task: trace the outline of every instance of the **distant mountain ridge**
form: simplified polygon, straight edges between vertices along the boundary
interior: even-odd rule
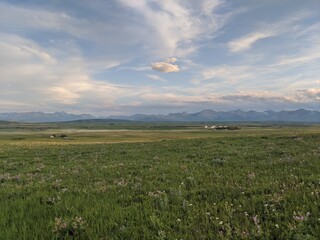
[[[134,121],[157,122],[191,122],[208,121],[212,121],[247,122],[299,122],[316,123],[320,123],[320,111],[314,111],[302,109],[297,110],[293,111],[281,111],[277,112],[269,110],[262,112],[252,111],[254,110],[246,111],[239,110],[233,111],[228,111],[228,112],[209,110],[208,109],[196,113],[190,114],[184,112],[180,113],[171,113],[167,115],[151,115],[137,114],[130,116],[110,116],[110,118],[117,119],[129,120]]]
[[[89,114],[71,114],[64,112],[47,113],[41,112],[25,112],[19,113],[15,112],[9,113],[0,113],[0,121],[31,122],[64,122],[73,121],[90,120],[94,119],[96,121],[103,122],[118,121],[116,120],[127,121],[154,122],[230,122],[277,122],[320,123],[320,111],[316,111],[301,109],[293,111],[281,111],[277,112],[269,110],[264,112],[235,110],[236,111],[216,111],[207,109],[196,113],[189,114],[185,112],[179,113],[172,113],[165,115],[161,114],[157,115],[153,115],[137,114],[129,116],[110,116],[107,118],[98,118]]]
[[[0,120],[6,121],[27,122],[60,122],[71,121],[80,120],[91,119],[95,119],[95,117],[89,114],[79,114],[81,115],[73,114],[69,114],[65,112],[46,113],[42,112],[13,112],[11,113],[0,113]]]

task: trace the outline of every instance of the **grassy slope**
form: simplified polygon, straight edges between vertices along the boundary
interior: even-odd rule
[[[237,132],[180,131],[176,132],[168,131],[126,131],[85,133],[79,132],[70,133],[75,140],[66,140],[54,139],[57,145],[47,138],[47,133],[36,134],[28,132],[12,135],[2,134],[0,148],[0,239],[46,239],[76,236],[85,239],[214,239],[220,238],[247,239],[278,239],[316,239],[320,230],[319,212],[320,181],[320,132],[318,128],[265,129],[249,129]],[[98,138],[100,142],[113,142],[126,138],[135,141],[148,141],[177,138],[191,138],[196,136],[202,139],[181,139],[142,143],[90,144]],[[18,135],[24,139],[14,139]]]

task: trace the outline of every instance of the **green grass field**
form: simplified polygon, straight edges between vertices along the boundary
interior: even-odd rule
[[[218,131],[206,130],[200,125],[169,126],[161,125],[145,127],[139,126],[110,125],[85,128],[73,125],[35,124],[1,124],[0,129],[0,239],[319,239],[320,225],[320,126],[274,126],[244,125],[240,131]],[[50,134],[66,134],[68,139],[59,138],[49,139]]]

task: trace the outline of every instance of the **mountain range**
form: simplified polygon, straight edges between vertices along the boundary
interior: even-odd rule
[[[171,113],[167,115],[150,115],[138,114],[130,116],[112,116],[109,118],[117,119],[121,119],[135,121],[160,122],[196,122],[211,121],[246,122],[295,122],[320,123],[320,111],[314,111],[302,109],[292,111],[281,111],[277,112],[269,110],[264,112],[250,111],[245,111],[239,110],[226,112],[220,111],[208,110],[204,110],[196,113],[190,114],[184,112],[180,113]]]
[[[87,119],[94,119],[95,117],[89,114],[81,114],[79,115],[75,114],[71,114],[64,112],[47,113],[41,112],[13,112],[9,113],[0,113],[0,120],[6,121],[25,122],[60,122],[71,121]]]
[[[65,122],[70,121],[98,119],[101,121],[114,121],[121,120],[147,122],[215,122],[213,121],[222,122],[281,122],[320,123],[320,111],[316,111],[301,109],[293,111],[281,111],[277,112],[269,110],[264,112],[250,111],[244,111],[240,110],[223,112],[225,111],[204,110],[196,113],[189,114],[184,112],[180,113],[172,113],[165,115],[153,115],[137,114],[129,116],[109,116],[111,117],[101,119],[89,114],[69,114],[65,112],[46,113],[42,112],[29,112],[19,113],[15,112],[9,113],[0,113],[0,120],[5,121],[28,122]]]

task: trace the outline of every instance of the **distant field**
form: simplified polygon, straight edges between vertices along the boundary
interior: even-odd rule
[[[135,125],[93,125],[88,128],[81,125],[53,124],[23,124],[1,123],[0,131],[0,239],[219,239],[318,239],[320,228],[320,126],[259,125],[245,124],[237,131],[216,131],[204,129],[203,124],[167,125],[163,124]],[[59,135],[68,135],[66,140]],[[54,133],[56,138],[49,138]]]
[[[51,123],[47,124],[13,123],[0,124],[0,143],[25,144],[78,144],[89,143],[87,144],[107,143],[130,142],[145,142],[166,140],[204,138],[227,137],[255,135],[296,134],[315,133],[319,132],[320,125],[286,125],[272,124],[268,125],[256,124],[240,124],[242,125],[228,124],[232,126],[239,126],[242,130],[213,130],[204,128],[205,124],[209,127],[215,123],[209,124],[205,123],[201,124],[187,123],[119,123],[94,124],[89,122],[89,124],[79,123]],[[60,137],[61,135],[67,135],[67,140]],[[50,138],[51,135],[57,135],[54,139]]]

